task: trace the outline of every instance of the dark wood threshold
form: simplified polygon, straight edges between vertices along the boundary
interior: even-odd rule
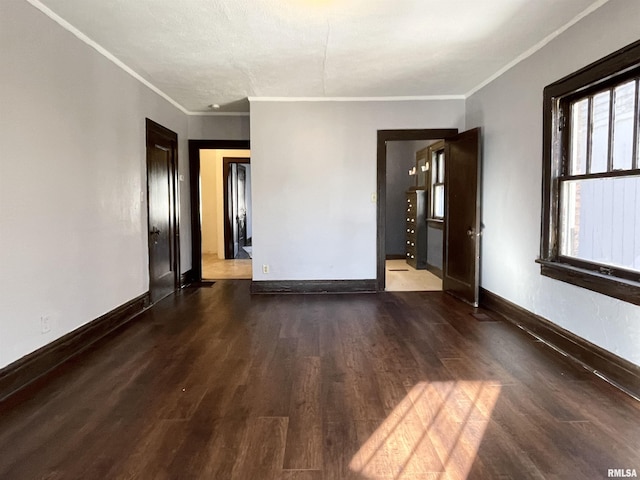
[[[387,254],[385,257],[386,260],[401,260],[406,258],[406,255],[404,254]]]
[[[498,313],[506,320],[547,343],[579,363],[588,370],[603,378],[610,383],[636,398],[640,400],[640,367],[568,331],[544,318],[537,315],[481,287],[480,292],[480,306]]]
[[[364,280],[301,280],[269,281],[252,281],[251,286],[251,294],[271,294],[294,293],[372,293],[376,292],[376,279],[366,279]]]
[[[190,269],[180,275],[180,288],[183,288],[191,284],[195,281],[194,278],[194,273],[193,269]]]
[[[442,269],[427,263],[427,265],[426,269],[430,272],[437,276],[438,278],[442,279],[443,277],[443,273]]]
[[[34,382],[84,350],[112,331],[128,322],[144,310],[150,306],[150,296],[147,292],[101,316],[18,360],[0,370],[0,403],[4,400]]]

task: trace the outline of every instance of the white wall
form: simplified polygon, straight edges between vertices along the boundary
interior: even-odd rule
[[[218,224],[223,222],[218,215],[218,211],[219,197],[222,197],[223,192],[219,190],[218,185],[221,175],[217,173],[221,166],[217,160],[216,150],[201,149],[200,152],[200,195],[202,254],[218,254]],[[222,251],[222,256],[224,259],[224,251]]]
[[[461,128],[464,124],[464,100],[441,100],[436,101],[356,102],[285,102],[251,101],[252,192],[254,213],[253,238],[254,280],[363,279],[374,279],[376,275],[376,203],[371,201],[371,195],[376,192],[376,153],[377,129],[441,128]],[[262,274],[262,264],[270,265],[270,274]]]
[[[481,284],[485,288],[636,364],[640,363],[640,307],[542,276],[535,260],[539,255],[542,161],[542,109],[543,87],[640,38],[640,3],[636,0],[616,0],[609,2],[575,25],[542,49],[469,98],[467,102],[467,128],[482,126],[484,130],[483,221],[485,228],[482,239],[482,265]]]
[[[249,116],[229,115],[190,115],[188,119],[189,138],[200,140],[247,140],[250,138],[249,129],[250,123]]]
[[[178,133],[180,173],[188,179],[187,144],[187,116],[23,0],[1,0],[0,5],[0,192],[0,367],[4,366],[147,291],[148,287],[148,265],[146,203],[145,116]],[[181,271],[191,268],[188,183],[181,181]],[[52,328],[49,333],[41,334],[40,319],[44,314],[50,317]]]

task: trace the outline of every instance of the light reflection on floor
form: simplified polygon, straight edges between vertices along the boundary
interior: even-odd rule
[[[416,385],[354,456],[349,465],[350,469],[371,480],[421,478],[448,480],[466,479],[475,459],[494,406],[500,394],[500,385],[479,381],[453,381],[449,382],[421,382]]]

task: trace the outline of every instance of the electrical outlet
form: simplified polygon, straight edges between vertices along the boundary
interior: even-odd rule
[[[41,333],[43,334],[47,333],[51,331],[51,320],[49,316],[45,315],[46,316],[41,316]]]
[[[269,272],[269,265],[267,264],[263,264],[262,269],[263,274],[268,274]]]

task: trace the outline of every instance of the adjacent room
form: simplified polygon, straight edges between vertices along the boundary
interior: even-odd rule
[[[212,149],[199,149],[200,159],[200,227],[202,238],[202,280],[239,279],[252,279],[252,215],[250,150]]]
[[[442,291],[442,276],[443,252],[442,237],[444,218],[444,140],[415,140],[413,141],[392,141],[387,144],[386,192],[385,259],[386,291]]]

